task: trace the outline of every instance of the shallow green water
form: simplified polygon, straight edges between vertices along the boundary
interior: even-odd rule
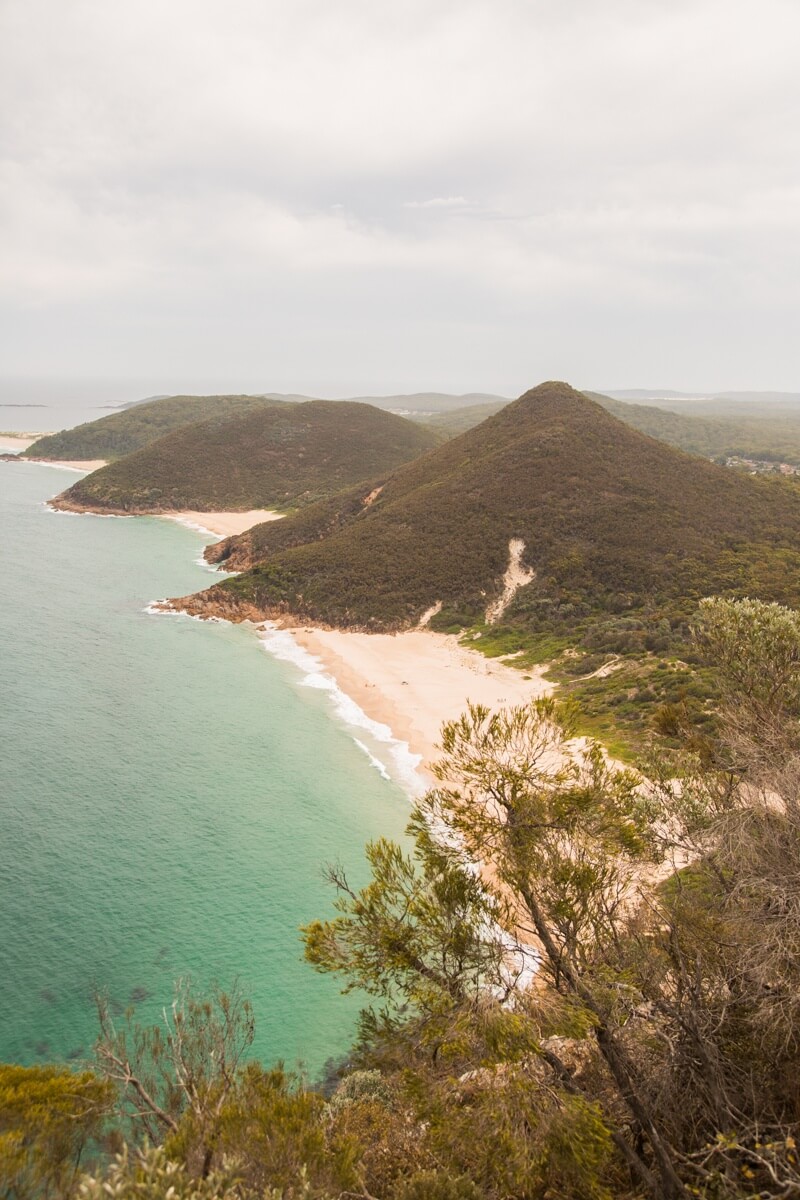
[[[363,842],[379,834],[399,835],[409,812],[403,789],[375,767],[379,759],[398,777],[403,757],[379,729],[354,727],[360,717],[310,664],[281,661],[265,652],[251,629],[146,613],[148,601],[205,587],[214,578],[196,561],[206,538],[167,520],[78,517],[47,511],[42,502],[76,478],[52,467],[0,463],[0,525],[3,553],[0,569],[0,1059],[27,1063],[88,1053],[95,1033],[91,991],[100,986],[122,1007],[136,999],[141,1020],[156,1020],[176,978],[190,973],[202,984],[240,978],[256,1006],[258,1057],[305,1061],[312,1070],[347,1046],[358,1004],[303,963],[297,926],[330,911],[330,894],[320,875],[321,863],[338,858],[363,882]]]

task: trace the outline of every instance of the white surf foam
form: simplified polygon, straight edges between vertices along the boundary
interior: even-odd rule
[[[154,600],[148,603],[142,610],[145,614],[159,616],[170,616],[181,617],[196,621],[201,621],[209,624],[214,623],[223,624],[227,623],[224,618],[214,616],[210,617],[203,617],[195,614],[191,614],[181,609],[166,608],[160,607],[167,602],[166,598],[159,600]]]
[[[326,674],[319,659],[297,644],[290,633],[267,622],[259,631],[259,637],[265,650],[274,657],[292,664],[303,674],[302,685],[327,692],[334,711],[343,723],[366,732],[372,741],[384,747],[391,766],[387,768],[386,763],[376,759],[391,777],[395,778],[413,798],[425,791],[425,784],[418,771],[423,756],[412,753],[408,744],[396,738],[389,726],[371,719],[352,698],[342,691],[334,677]],[[354,737],[354,741],[364,750],[364,744]],[[372,759],[376,756],[367,751]]]
[[[358,747],[362,750],[376,770],[380,773],[382,777],[388,781],[391,777],[388,771],[382,762],[378,758],[374,756],[366,745],[357,738],[354,737],[353,740]]]
[[[191,519],[182,516],[165,513],[152,515],[165,518],[192,530],[202,534],[214,540],[222,540],[222,536],[209,528]]]
[[[219,577],[230,577],[238,574],[240,572],[228,571],[208,562],[201,553],[199,557],[193,560],[196,565],[202,568],[207,572]]]
[[[170,609],[166,609],[159,606],[165,604],[165,599],[160,600],[155,600],[147,604],[142,611],[150,615],[162,616],[177,616],[181,615],[188,616],[188,614],[179,612],[178,610]]]
[[[121,514],[113,513],[79,512],[71,510],[57,508],[53,507],[50,501],[42,501],[41,506],[47,511],[55,515],[101,519],[129,519]]]

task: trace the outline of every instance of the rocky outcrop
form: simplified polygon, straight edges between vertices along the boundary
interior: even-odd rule
[[[49,508],[60,511],[79,513],[88,513],[90,512],[102,515],[108,513],[112,515],[130,515],[128,514],[114,513],[110,510],[96,506],[87,506],[71,500],[66,492],[64,492],[54,497],[47,502]]]
[[[61,511],[77,513],[86,513],[98,515],[131,516],[150,516],[163,515],[174,510],[130,507],[125,508],[118,506],[99,503],[85,503],[74,498],[70,494],[71,489],[56,496],[47,503],[50,508]]]
[[[257,560],[254,551],[252,539],[247,532],[240,535],[233,535],[206,547],[203,553],[205,559],[209,564],[224,566],[224,570],[237,571],[247,570],[254,566]]]
[[[233,594],[217,588],[212,588],[202,592],[182,597],[165,600],[153,605],[155,609],[165,612],[182,612],[201,619],[219,618],[234,623],[240,623],[246,621],[260,622],[269,619],[279,619],[288,624],[286,612],[277,610],[270,612],[264,611],[245,599],[240,599]]]

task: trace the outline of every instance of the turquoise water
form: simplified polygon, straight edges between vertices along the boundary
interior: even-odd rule
[[[305,1062],[312,1071],[348,1046],[358,1002],[303,964],[298,925],[330,912],[331,893],[320,876],[321,863],[340,859],[358,883],[365,880],[362,845],[371,836],[400,834],[408,815],[408,800],[400,784],[384,777],[403,765],[379,729],[354,727],[360,717],[311,665],[281,660],[265,652],[252,629],[146,613],[148,601],[205,587],[214,577],[196,561],[207,538],[167,520],[79,517],[49,512],[42,502],[76,478],[57,468],[0,462],[0,672],[0,1060],[28,1063],[88,1054],[96,1031],[91,991],[103,987],[121,1009],[134,1002],[141,1021],[156,1021],[177,977],[191,974],[201,986],[240,978],[256,1009],[258,1057]]]

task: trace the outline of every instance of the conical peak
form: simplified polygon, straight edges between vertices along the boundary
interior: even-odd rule
[[[527,426],[534,422],[538,429],[553,421],[562,427],[565,421],[569,424],[582,421],[602,419],[605,413],[597,404],[565,382],[559,381],[546,381],[524,393],[489,420],[495,424],[514,425],[522,422]]]
[[[520,396],[516,403],[527,407],[574,406],[584,407],[591,403],[585,395],[564,381],[546,381],[527,391]]]

